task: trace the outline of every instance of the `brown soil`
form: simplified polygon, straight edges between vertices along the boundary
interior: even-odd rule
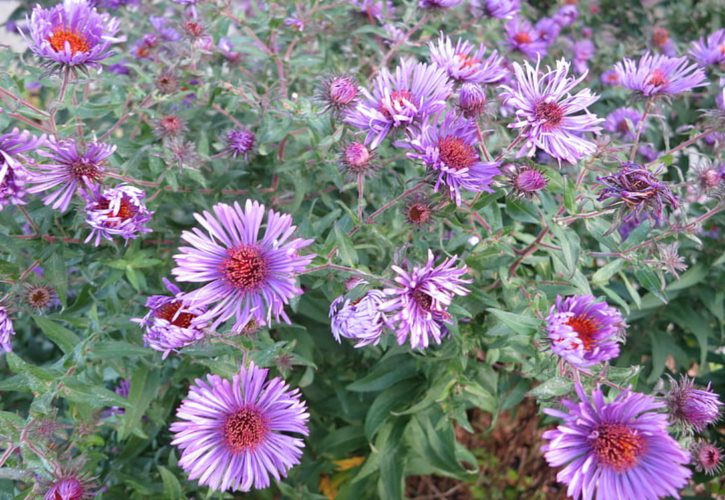
[[[528,397],[511,412],[505,412],[500,415],[494,428],[490,429],[492,416],[476,409],[469,411],[469,419],[476,432],[471,434],[458,427],[456,432],[458,441],[479,457],[480,472],[476,481],[464,482],[438,476],[427,476],[409,477],[407,481],[406,496],[415,500],[431,499],[464,500],[480,498],[491,499],[518,498],[556,500],[566,498],[565,489],[555,481],[556,472],[547,465],[539,449],[543,442],[541,435],[545,429],[540,429],[536,402]]]

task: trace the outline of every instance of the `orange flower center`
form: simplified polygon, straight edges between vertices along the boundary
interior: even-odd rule
[[[618,472],[624,472],[634,467],[637,463],[638,459],[645,451],[646,445],[644,438],[638,433],[628,426],[621,424],[602,424],[594,434],[595,436],[592,443],[592,447],[600,463],[613,469]]]
[[[411,92],[407,90],[401,90],[399,91],[393,91],[390,96],[390,101],[393,108],[397,110],[402,108],[405,104],[407,102],[413,103],[413,96]],[[390,112],[381,102],[379,109],[389,120],[393,117]]]
[[[647,83],[654,86],[661,86],[667,83],[668,81],[664,73],[660,69],[656,69],[650,73],[647,79]]]
[[[130,203],[131,202],[125,197],[121,199],[118,209],[118,212],[114,214],[109,214],[124,221],[129,219],[133,217],[138,211],[137,207]],[[110,206],[110,201],[104,198],[97,202],[97,208],[101,210],[108,210]]]
[[[454,57],[457,62],[462,69],[467,69],[481,63],[481,60],[473,57],[468,56],[464,54],[456,54]]]
[[[67,43],[70,48],[71,54],[74,55],[79,52],[89,52],[90,46],[85,37],[82,34],[62,28],[58,28],[48,37],[48,41],[53,49],[57,52],[63,52]]]
[[[595,346],[596,341],[595,336],[598,330],[598,326],[595,320],[587,316],[574,316],[568,320],[566,324],[572,328],[576,333],[586,352],[590,352]]]
[[[542,101],[535,106],[534,114],[537,119],[544,121],[544,126],[548,128],[556,127],[560,125],[564,116],[564,111],[557,103]]]
[[[173,301],[163,305],[154,311],[154,317],[166,320],[173,325],[182,328],[188,328],[196,317],[196,315],[189,313],[183,313],[177,314],[178,310],[182,307],[182,301]]]
[[[517,32],[513,37],[514,40],[519,44],[527,44],[532,42],[532,40],[531,35],[527,32]]]
[[[267,425],[261,413],[256,408],[243,408],[228,416],[223,427],[223,432],[226,443],[233,453],[238,453],[251,448],[253,449],[263,441],[268,431]]]
[[[479,160],[475,148],[456,136],[447,136],[440,140],[438,144],[440,159],[450,168],[459,170],[473,166]]]
[[[266,260],[257,247],[249,245],[241,245],[228,251],[228,257],[222,265],[222,270],[227,279],[237,288],[246,291],[252,291],[258,289],[263,284],[267,277],[268,273],[268,266]]]

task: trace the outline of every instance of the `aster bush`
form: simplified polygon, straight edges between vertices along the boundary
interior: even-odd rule
[[[721,2],[452,0],[94,0],[20,2],[2,28],[15,50],[0,46],[0,423],[0,498],[106,498],[442,498],[656,498],[724,495],[722,479],[725,306],[725,35]]]

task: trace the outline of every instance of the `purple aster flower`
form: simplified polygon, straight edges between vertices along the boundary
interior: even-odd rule
[[[660,156],[660,152],[654,148],[652,144],[643,143],[639,146],[638,150],[638,154],[642,156],[647,163],[654,162]]]
[[[536,22],[535,28],[538,33],[540,39],[544,41],[548,47],[550,46],[555,42],[559,35],[561,30],[561,27],[554,19],[545,17]]]
[[[686,428],[698,433],[703,431],[706,427],[720,420],[722,403],[719,399],[718,394],[712,391],[710,384],[701,389],[695,387],[693,380],[682,374],[679,382],[670,377],[670,389],[664,397],[672,421]]]
[[[230,40],[225,37],[221,37],[217,45],[218,50],[227,61],[233,64],[239,63],[241,59],[241,53],[234,50],[234,46]]]
[[[341,342],[342,337],[357,341],[356,348],[378,344],[382,335],[385,324],[386,318],[380,307],[386,297],[384,293],[378,290],[370,290],[358,299],[352,301],[344,296],[337,297],[330,306],[329,315],[331,322],[331,331],[337,342]]]
[[[391,0],[349,0],[350,5],[359,13],[370,19],[376,19],[380,22],[384,21],[386,17],[392,17],[394,13],[394,7]]]
[[[351,75],[335,75],[325,78],[319,88],[317,95],[317,100],[323,104],[325,110],[333,110],[336,112],[340,112],[355,106],[358,95],[358,83],[355,77]]]
[[[693,461],[697,470],[711,476],[713,476],[719,473],[722,465],[722,450],[715,445],[706,441],[698,441],[692,448]]]
[[[712,65],[720,65],[725,64],[725,28],[721,28],[710,35],[692,43],[692,46],[689,52],[690,56],[703,68]]]
[[[148,298],[145,305],[149,309],[144,318],[133,318],[133,322],[142,325],[145,329],[144,339],[145,345],[163,353],[162,359],[166,359],[171,352],[177,352],[182,348],[195,344],[205,336],[205,330],[208,326],[209,321],[205,314],[207,310],[206,307],[193,305],[178,287],[165,278],[163,280],[165,286],[172,296],[160,295],[154,295]]]
[[[567,399],[562,400],[563,410],[545,409],[545,413],[565,421],[556,428],[545,432],[542,437],[549,442],[541,448],[550,467],[566,466],[557,474],[557,481],[568,485],[567,494],[575,499],[655,499],[670,496],[678,497],[678,490],[686,485],[691,472],[686,466],[691,456],[667,433],[668,424],[667,415],[659,411],[664,405],[651,396],[624,390],[610,402],[606,402],[601,389],[595,389],[590,400],[579,383],[575,388],[581,402],[576,403]]]
[[[20,132],[17,128],[0,136],[0,210],[9,204],[20,205],[26,204],[24,200],[26,193],[25,185],[28,175],[26,168],[29,160],[22,154],[36,149],[44,144],[45,137],[36,138],[26,131]]]
[[[665,219],[664,210],[667,206],[678,208],[678,201],[667,184],[658,180],[656,176],[659,172],[651,172],[646,167],[636,163],[627,162],[622,164],[620,171],[610,176],[598,177],[597,181],[605,187],[600,194],[599,201],[612,200],[608,206],[620,206],[623,212],[638,221],[648,218],[658,225],[663,223]]]
[[[558,12],[554,15],[554,19],[562,28],[570,26],[575,22],[579,15],[576,5],[567,4],[561,7]]]
[[[508,20],[517,16],[520,10],[520,0],[471,0],[471,4],[474,14],[478,16],[484,15],[491,18],[504,19]]]
[[[108,72],[119,75],[131,75],[131,69],[123,59],[121,62],[110,65],[106,68]]]
[[[497,162],[483,162],[477,149],[477,128],[473,121],[448,112],[445,116],[439,114],[423,126],[421,132],[409,141],[401,145],[413,149],[407,156],[412,159],[420,160],[438,175],[434,190],[438,192],[442,184],[447,187],[451,198],[459,207],[462,201],[461,196],[461,189],[474,192],[493,192],[490,186],[494,177],[500,173]]]
[[[593,43],[590,39],[582,39],[575,42],[572,47],[573,55],[573,63],[575,71],[580,74],[585,74],[588,70],[587,62],[595,56],[596,49]]]
[[[206,380],[197,379],[177,411],[178,422],[173,422],[170,429],[174,436],[172,443],[182,451],[179,464],[188,474],[190,479],[217,491],[246,491],[265,488],[270,485],[270,476],[277,480],[287,475],[288,470],[299,463],[304,445],[303,440],[288,434],[293,432],[307,437],[309,414],[298,389],[291,390],[279,376],[267,380],[268,370],[259,368],[252,363],[248,368],[242,367],[231,381],[215,375],[207,375]]]
[[[5,352],[12,352],[12,344],[11,340],[15,333],[12,321],[9,316],[6,308],[0,305],[0,347]]]
[[[451,93],[452,87],[445,70],[436,66],[419,63],[412,59],[404,59],[393,75],[386,69],[382,69],[374,82],[374,88],[372,93],[363,88],[359,89],[364,97],[354,110],[348,112],[345,119],[347,123],[360,130],[368,133],[364,142],[374,149],[380,144],[393,129],[411,129],[419,126],[427,116],[440,111],[446,107],[446,100]]]
[[[534,155],[537,148],[542,150],[558,160],[564,160],[574,164],[584,156],[593,154],[596,150],[596,144],[580,136],[584,133],[590,132],[598,133],[600,129],[598,125],[602,120],[588,111],[587,107],[598,99],[597,94],[592,94],[588,88],[571,95],[571,90],[586,77],[586,73],[575,79],[569,77],[569,63],[561,58],[553,70],[547,66],[547,72],[542,74],[539,70],[539,63],[534,68],[526,61],[523,67],[514,62],[516,82],[510,86],[504,85],[502,95],[507,103],[516,109],[516,120],[508,127],[518,129],[524,140],[518,156],[526,155],[530,157]]]
[[[81,500],[91,498],[95,495],[88,491],[84,481],[73,476],[68,476],[55,481],[45,493],[43,499],[46,500]]]
[[[114,390],[115,393],[123,398],[128,399],[130,391],[130,381],[127,379],[121,379]],[[106,416],[121,415],[125,413],[125,408],[117,406],[113,406],[106,412]]]
[[[164,41],[168,41],[172,42],[180,40],[182,36],[177,30],[173,28],[168,26],[169,19],[165,17],[150,16],[149,19],[150,24],[151,24]]]
[[[535,59],[545,56],[548,45],[546,41],[541,38],[539,32],[533,27],[529,21],[520,17],[516,17],[506,23],[505,28],[507,35],[506,44],[509,50],[519,52],[531,59]]]
[[[548,180],[544,173],[536,168],[528,165],[517,165],[509,164],[503,168],[507,176],[514,195],[521,198],[532,198],[541,191],[546,188],[548,184]]]
[[[112,9],[118,9],[122,7],[135,6],[139,5],[140,0],[103,0],[100,5],[105,8]]]
[[[86,202],[86,222],[92,229],[85,242],[93,240],[95,247],[99,245],[102,238],[112,242],[114,236],[120,236],[126,240],[135,239],[141,234],[153,231],[145,225],[151,220],[153,213],[147,209],[143,200],[145,193],[141,190],[132,186],[122,184],[115,187],[106,189],[101,192],[97,188],[93,188],[91,195],[85,194]]]
[[[419,0],[419,7],[427,9],[446,9],[455,7],[459,5],[463,0]]]
[[[484,112],[486,103],[487,101],[485,91],[480,85],[468,83],[464,83],[459,90],[459,94],[458,106],[466,118],[476,118]]]
[[[557,296],[555,303],[552,307],[546,320],[546,328],[553,352],[572,365],[583,368],[616,358],[619,354],[620,348],[619,344],[623,341],[627,325],[618,310],[590,295],[566,297]]]
[[[119,28],[119,22],[106,13],[100,14],[85,0],[65,0],[48,10],[39,6],[35,7],[29,20],[30,36],[30,48],[38,57],[47,60],[47,64],[66,67],[98,66],[101,61],[112,54],[110,45],[123,40],[114,36]]]
[[[444,68],[450,78],[460,83],[466,82],[473,83],[497,83],[507,75],[507,70],[502,64],[502,59],[494,49],[489,57],[484,59],[486,48],[481,44],[476,52],[471,54],[475,47],[467,41],[459,39],[454,47],[450,39],[441,33],[437,44],[431,42],[429,45],[431,61],[440,68]]]
[[[83,151],[81,144],[72,139],[62,140],[50,138],[48,143],[49,151],[39,150],[39,154],[51,160],[50,164],[36,165],[29,179],[31,186],[27,189],[31,193],[39,193],[47,191],[53,191],[43,198],[44,204],[49,205],[53,208],[65,212],[79,187],[90,187],[100,182],[103,176],[105,162],[117,148],[111,145],[95,142],[88,143]]]
[[[295,30],[300,32],[304,31],[305,25],[303,20],[297,17],[289,17],[285,19],[284,24],[289,27]]]
[[[615,69],[619,74],[621,85],[649,97],[664,95],[674,95],[691,90],[694,88],[708,85],[704,71],[696,65],[690,63],[686,57],[670,57],[663,55],[654,55],[647,53],[641,57],[638,63],[626,58],[622,61],[615,64]]]
[[[673,41],[670,37],[668,30],[662,27],[656,27],[653,30],[652,43],[664,54],[671,57],[675,56],[677,52],[675,45]]]
[[[314,255],[300,255],[299,251],[312,243],[312,240],[290,239],[296,227],[292,225],[292,216],[271,210],[266,211],[264,205],[248,199],[243,210],[237,202],[232,206],[222,203],[215,205],[212,213],[195,214],[195,218],[208,234],[197,228],[182,233],[182,239],[192,246],[180,247],[180,253],[174,256],[178,266],[171,271],[181,282],[208,282],[203,287],[187,294],[192,304],[199,306],[215,305],[209,314],[215,318],[214,327],[231,317],[235,317],[234,330],[241,330],[251,319],[260,325],[269,324],[273,315],[276,321],[290,321],[283,308],[289,300],[302,294],[302,290],[296,285],[295,279],[313,259]],[[260,241],[259,232],[266,212],[267,218],[265,232]]]
[[[630,107],[622,107],[614,110],[608,115],[603,124],[603,128],[610,133],[616,134],[622,138],[627,140],[634,141],[635,137],[636,131],[643,116],[642,112]],[[642,130],[646,130],[646,123]]]
[[[256,135],[248,129],[244,128],[236,128],[227,132],[225,137],[227,154],[235,158],[241,156],[246,159],[254,147],[256,139]]]
[[[401,345],[408,341],[413,349],[423,349],[428,347],[431,341],[439,345],[448,332],[445,323],[449,323],[451,316],[447,311],[455,295],[466,296],[469,291],[463,285],[473,281],[461,277],[467,273],[467,267],[464,263],[459,267],[455,267],[458,257],[448,258],[436,267],[433,254],[429,249],[428,260],[424,266],[414,266],[409,272],[397,266],[391,267],[398,275],[395,279],[399,286],[384,290],[385,294],[392,298],[379,306],[382,311],[392,313],[387,322],[389,328],[396,332],[397,342]]]
[[[620,85],[622,80],[618,71],[614,69],[610,69],[602,73],[600,78],[601,82],[605,85],[611,86],[615,86]]]

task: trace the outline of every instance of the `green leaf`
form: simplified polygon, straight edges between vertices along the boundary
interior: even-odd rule
[[[61,304],[65,307],[67,303],[68,276],[62,247],[58,247],[55,251],[45,263],[44,270],[45,277],[52,286],[56,292]]]
[[[163,484],[164,492],[163,498],[170,500],[180,500],[186,498],[183,492],[181,484],[174,474],[166,468],[160,465],[157,466],[157,467],[161,476]]]
[[[545,381],[541,384],[529,391],[529,395],[538,399],[549,399],[562,396],[570,392],[573,387],[572,381],[563,377],[554,377]]]
[[[38,316],[33,316],[33,320],[48,338],[53,342],[66,354],[72,352],[80,341],[79,337],[74,332],[47,318]]]
[[[391,386],[400,381],[413,377],[417,373],[415,359],[405,355],[396,355],[383,360],[374,367],[371,373],[359,380],[347,386],[348,390],[356,392],[374,392],[383,390]]]
[[[591,279],[593,285],[598,286],[606,285],[615,274],[622,270],[624,266],[625,262],[621,259],[617,259],[608,263],[595,272]]]
[[[123,341],[116,341],[112,340],[108,341],[95,342],[89,356],[101,359],[110,359],[126,357],[133,357],[146,356],[152,353],[150,349],[140,345],[136,345]]]
[[[666,309],[667,316],[684,330],[692,333],[697,339],[700,350],[700,366],[702,371],[701,375],[707,372],[708,366],[706,362],[709,340],[709,338],[715,337],[715,333],[706,320],[708,316],[704,311],[696,311],[689,307],[685,307],[680,304],[673,304]]]
[[[524,334],[524,335],[536,330],[540,327],[540,321],[530,315],[522,313],[512,313],[493,308],[488,308],[487,311],[491,312],[498,320],[517,333]]]
[[[132,432],[140,430],[140,425],[141,419],[152,401],[158,397],[158,391],[160,384],[160,374],[158,370],[154,370],[150,373],[148,367],[144,366],[140,366],[134,370],[131,379],[131,384],[127,404],[128,408],[123,416],[123,422],[119,434],[119,439],[122,440],[130,436]]]
[[[126,399],[112,391],[100,385],[92,385],[81,382],[75,379],[67,378],[63,383],[63,387],[64,397],[70,401],[81,404],[90,406],[93,408],[103,408],[115,406],[125,407],[129,404]]]
[[[663,289],[664,288],[662,279],[651,269],[646,267],[641,267],[634,270],[634,275],[638,282],[664,303],[668,303],[668,297],[664,294]]]
[[[379,394],[373,402],[369,409],[365,420],[364,429],[365,434],[368,439],[372,438],[383,423],[390,415],[392,410],[410,402],[414,399],[417,393],[415,386],[407,381],[402,381]]]

